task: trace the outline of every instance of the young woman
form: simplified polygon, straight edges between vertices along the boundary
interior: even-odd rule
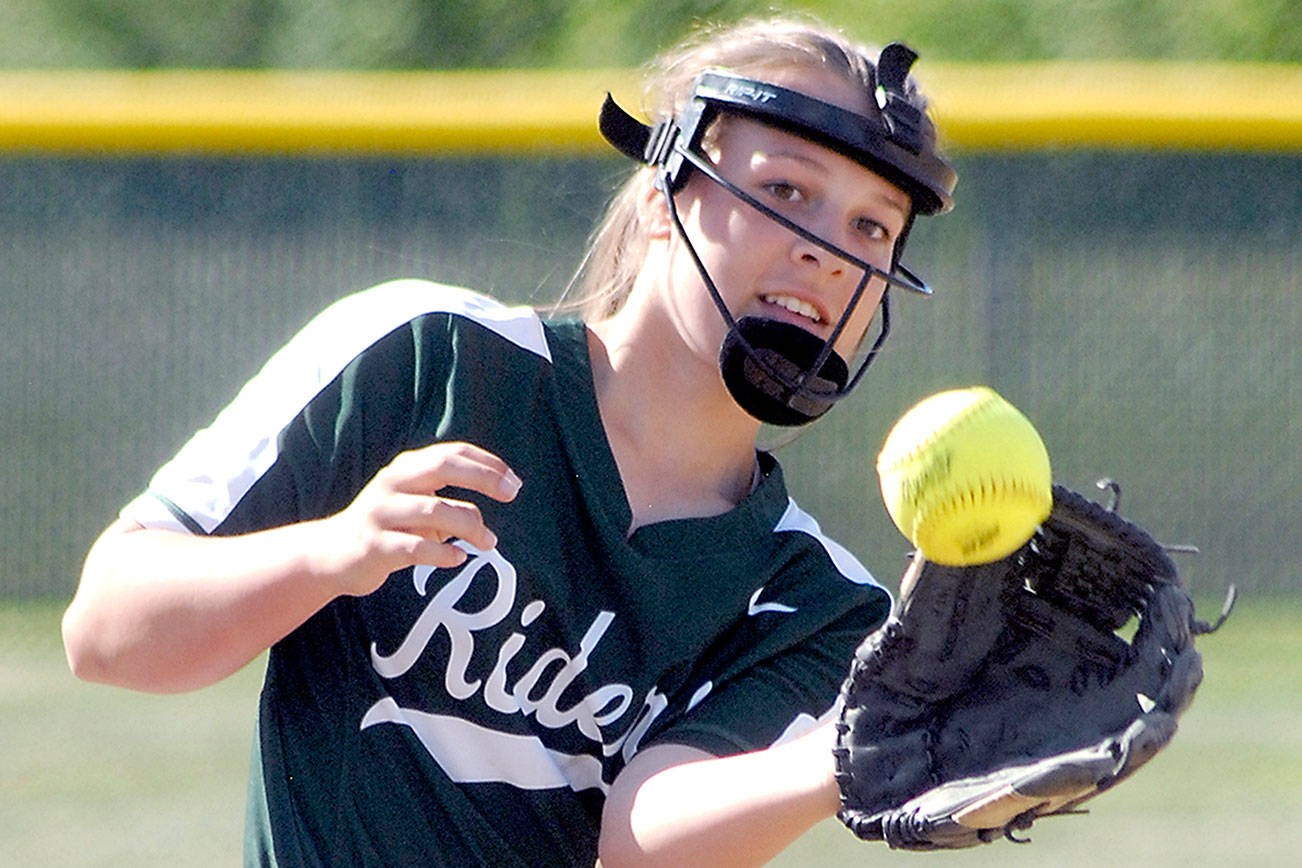
[[[248,864],[433,865],[760,864],[838,806],[826,721],[855,646],[888,615],[889,595],[787,495],[778,462],[755,448],[762,423],[805,424],[853,387],[887,284],[923,289],[897,259],[914,214],[946,210],[954,180],[906,73],[914,55],[897,45],[878,56],[821,27],[775,19],[708,33],[672,54],[653,81],[655,128],[648,129],[608,103],[602,129],[619,149],[646,162],[617,195],[584,263],[587,321],[549,320],[463,290],[416,280],[387,283],[338,302],[310,323],[154,479],[94,545],[63,627],[70,665],[81,678],[158,692],[192,690],[222,679],[270,648],[255,744],[246,841]]]

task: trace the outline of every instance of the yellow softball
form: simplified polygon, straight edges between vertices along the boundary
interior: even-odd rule
[[[1014,552],[1025,543],[1052,508],[1052,477],[1046,447],[1029,419],[989,387],[977,386],[936,393],[913,406],[891,429],[876,462],[884,503],[894,523],[927,559],[943,565],[962,566],[992,562]]]

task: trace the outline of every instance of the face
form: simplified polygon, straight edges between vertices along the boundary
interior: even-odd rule
[[[790,322],[826,340],[830,336],[863,276],[863,270],[793,233],[696,171],[678,195],[678,209],[698,254],[734,318],[750,315]],[[885,271],[890,271],[893,246],[906,225],[911,202],[905,193],[864,166],[799,136],[735,115],[722,121],[708,150],[720,174],[763,203],[820,238]],[[717,352],[726,329],[685,250],[674,258],[671,295],[686,328],[697,329],[705,351]],[[851,358],[871,323],[885,285],[879,277],[871,279],[834,348],[846,359]],[[776,84],[808,92],[861,112],[865,110],[845,82],[807,75],[765,76]]]

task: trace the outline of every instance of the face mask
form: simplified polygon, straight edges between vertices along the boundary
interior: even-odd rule
[[[854,388],[879,350],[889,330],[889,288],[894,286],[929,296],[931,289],[898,261],[914,215],[942,213],[950,208],[957,173],[936,152],[924,115],[904,96],[904,84],[916,54],[898,42],[883,49],[876,71],[876,116],[863,115],[776,85],[720,72],[707,72],[698,77],[685,109],[676,117],[649,128],[626,113],[608,96],[601,115],[601,132],[619,151],[657,168],[656,185],[662,190],[672,220],[728,329],[719,355],[723,379],[738,406],[764,423],[783,426],[803,425],[820,416]],[[701,137],[720,112],[734,112],[793,133],[842,153],[909,193],[914,208],[895,246],[892,271],[886,272],[802,228],[719,175],[701,149]],[[734,319],[687,236],[677,212],[674,196],[692,171],[698,171],[769,218],[863,272],[860,282],[831,335],[824,340],[791,324],[754,317]],[[851,377],[849,365],[833,349],[873,276],[885,281],[888,289],[882,294],[880,332]]]

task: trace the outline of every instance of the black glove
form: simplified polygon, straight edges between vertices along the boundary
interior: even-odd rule
[[[1053,511],[1024,548],[995,563],[970,567],[943,567],[914,556],[892,618],[861,645],[844,686],[835,757],[843,804],[838,816],[859,837],[917,850],[968,847],[1027,829],[1038,817],[1074,811],[1078,804],[1125,779],[1169,743],[1202,678],[1202,665],[1192,637],[1218,628],[1234,602],[1234,588],[1216,625],[1198,622],[1171,558],[1148,534],[1110,510],[1056,485]],[[1139,621],[1130,641],[1123,637]]]

